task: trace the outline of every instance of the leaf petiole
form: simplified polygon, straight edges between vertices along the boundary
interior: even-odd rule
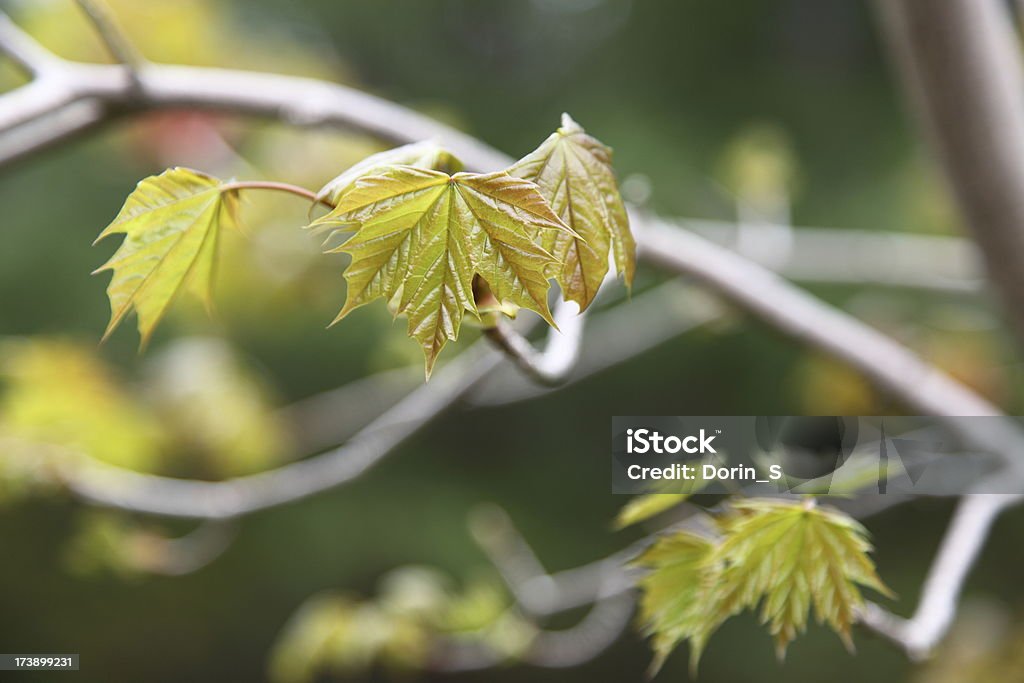
[[[319,203],[329,208],[334,208],[334,204],[327,197],[320,197],[313,191],[303,187],[281,182],[269,181],[238,181],[225,184],[219,189],[223,192],[246,190],[265,190],[289,193],[306,199],[314,203]]]

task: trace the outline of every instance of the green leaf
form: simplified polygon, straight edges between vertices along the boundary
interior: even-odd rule
[[[761,603],[761,619],[775,639],[779,657],[784,656],[787,644],[805,630],[812,605],[819,622],[829,625],[851,650],[850,628],[864,602],[858,586],[868,587],[884,595],[891,595],[889,589],[882,583],[868,554],[871,549],[864,527],[847,515],[832,508],[814,505],[813,498],[801,504],[775,500],[752,500],[733,503],[734,513],[723,520],[724,539],[718,551],[722,572],[718,588],[714,620],[718,623],[745,608],[754,608]]]
[[[215,178],[186,168],[174,168],[142,180],[128,198],[116,218],[97,238],[97,242],[111,234],[122,233],[127,236],[112,258],[95,272],[113,270],[113,276],[107,290],[112,310],[111,320],[104,335],[105,340],[132,309],[136,310],[142,347],[147,344],[155,328],[177,295],[185,288],[203,300],[208,310],[212,309],[211,284],[216,260],[221,224],[225,213],[232,222],[237,199],[233,193],[222,191],[223,183]]]
[[[315,230],[341,232],[356,230],[355,234],[340,246],[327,253],[344,252],[353,258],[344,275],[348,284],[346,302],[334,322],[338,322],[351,311],[379,297],[396,302],[395,313],[408,317],[408,333],[422,345],[428,378],[438,355],[448,340],[456,340],[465,311],[478,314],[472,291],[473,277],[479,274],[498,301],[533,310],[554,326],[547,303],[548,280],[545,273],[557,260],[533,240],[533,235],[550,231],[573,233],[552,211],[534,184],[501,172],[484,175],[461,173],[454,174],[397,165],[358,180],[356,186],[342,195],[336,208],[312,224]]]
[[[650,671],[651,675],[657,673],[667,657],[682,640],[689,640],[691,649],[691,668],[695,669],[704,646],[717,625],[712,625],[707,618],[707,603],[713,590],[715,542],[686,530],[660,538],[635,561],[637,565],[651,570],[638,582],[643,594],[640,603],[640,616],[645,634],[650,636],[655,655]]]
[[[374,154],[353,165],[325,185],[317,194],[317,201],[326,200],[335,206],[343,194],[354,187],[359,178],[377,174],[389,167],[403,165],[454,173],[463,170],[463,163],[432,140],[409,144]]]
[[[619,511],[614,524],[614,528],[621,529],[646,520],[672,508],[686,500],[692,494],[686,493],[657,493],[637,496],[631,500]]]
[[[812,607],[819,622],[830,626],[852,650],[850,630],[864,601],[859,587],[867,587],[887,596],[892,594],[877,575],[868,553],[871,549],[865,528],[848,516],[831,508],[816,506],[811,499],[803,503],[755,499],[733,502],[731,512],[720,522],[721,541],[716,544],[686,531],[662,538],[636,561],[652,571],[639,582],[644,592],[640,613],[656,653],[656,667],[681,640],[691,641],[691,664],[694,668],[710,635],[733,614],[760,606],[760,618],[774,638],[780,659],[795,636],[805,630]]]
[[[702,467],[698,465],[695,477],[691,479],[669,480],[662,480],[652,493],[636,496],[622,508],[616,518],[613,527],[618,530],[649,519],[672,508],[705,489],[710,482],[702,476]],[[702,460],[700,464],[713,461],[709,457]]]
[[[509,169],[509,173],[536,183],[555,211],[577,234],[547,233],[541,244],[562,263],[557,278],[566,300],[577,301],[582,311],[592,302],[608,270],[608,252],[612,250],[618,273],[624,277],[628,287],[632,284],[635,268],[635,243],[629,228],[627,212],[620,196],[612,166],[612,151],[590,135],[567,115],[563,114],[561,127],[536,149]]]

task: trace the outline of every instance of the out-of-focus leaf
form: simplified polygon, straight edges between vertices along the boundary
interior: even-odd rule
[[[235,476],[259,471],[280,461],[290,451],[286,431],[268,399],[266,387],[249,371],[224,342],[211,338],[189,338],[176,341],[151,360],[150,369],[149,395],[163,422],[172,429],[181,452],[195,453],[203,458],[199,468],[207,474],[218,477]]]
[[[131,548],[133,535],[137,532],[135,525],[126,516],[100,511],[91,511],[84,514],[78,522],[78,528],[75,535],[69,542],[65,552],[65,563],[70,571],[81,576],[92,576],[104,573],[112,573],[123,579],[140,577],[140,569],[133,561]]]
[[[644,631],[652,640],[655,658],[651,666],[651,674],[656,673],[679,642],[689,639],[691,651],[691,667],[695,669],[706,641],[715,628],[708,619],[707,608],[715,572],[714,552],[715,544],[706,538],[690,532],[680,532],[661,538],[636,560],[636,564],[651,570],[638,582],[643,593],[640,605],[640,616]]]
[[[723,185],[744,202],[759,210],[767,211],[769,215],[761,216],[766,220],[773,220],[773,208],[780,202],[786,202],[799,185],[799,173],[798,162],[789,139],[783,130],[769,125],[757,124],[742,130],[728,145],[719,164],[718,174]]]
[[[395,165],[376,175],[361,178],[354,188],[343,194],[336,208],[310,226],[321,231],[358,231],[342,245],[329,251],[349,253],[353,260],[344,273],[348,286],[346,302],[335,323],[354,309],[379,297],[397,301],[396,313],[408,317],[408,332],[423,348],[428,377],[440,352],[449,340],[456,340],[465,310],[478,314],[471,287],[475,274],[486,281],[497,300],[533,310],[553,325],[546,298],[549,283],[545,274],[557,260],[532,240],[534,235],[547,231],[573,233],[552,211],[534,184],[501,172],[484,175],[458,173],[452,176],[442,172]]]
[[[380,602],[389,612],[402,614],[410,617],[429,618],[444,610],[449,600],[451,588],[449,579],[438,570],[428,567],[410,566],[396,569],[385,575],[380,582]]]
[[[289,621],[273,650],[270,667],[271,677],[276,683],[305,683],[324,673],[358,673],[378,663],[401,670],[417,669],[425,664],[434,646],[452,639],[483,643],[511,656],[526,645],[534,634],[508,607],[508,597],[492,582],[477,582],[462,592],[454,591],[446,575],[427,567],[402,567],[382,578],[377,600],[358,600],[334,594],[322,594],[309,599]]]
[[[690,497],[691,493],[661,493],[659,494],[647,494],[638,496],[629,501],[619,512],[616,518],[614,526],[618,530],[646,520],[672,508]]]
[[[0,350],[0,434],[20,439],[67,447],[108,463],[139,470],[152,470],[167,442],[167,435],[157,418],[124,390],[91,348],[53,340],[12,341]]]
[[[619,192],[611,162],[611,150],[588,134],[567,114],[563,114],[561,127],[544,141],[538,148],[511,167],[509,173],[536,183],[557,214],[578,234],[551,232],[543,236],[542,245],[558,259],[561,265],[557,278],[566,300],[577,301],[582,311],[592,302],[608,270],[608,253],[612,250],[617,269],[628,285],[632,285],[635,269],[635,243],[629,227],[628,217]]]
[[[233,192],[223,192],[221,180],[189,169],[174,168],[142,180],[128,198],[116,218],[96,240],[121,232],[127,236],[112,258],[95,272],[113,270],[113,276],[107,290],[113,314],[103,338],[108,337],[132,308],[137,312],[141,343],[144,347],[178,293],[186,289],[199,297],[212,310],[211,285],[216,261],[220,228],[225,217],[233,223],[236,198]]]
[[[9,436],[0,423],[0,506],[18,501],[27,496],[59,490],[61,484],[51,449],[46,448],[35,442]]]
[[[509,600],[507,593],[497,581],[481,579],[470,582],[463,592],[451,597],[444,611],[437,614],[438,627],[444,631],[455,633],[471,633],[490,628],[497,623],[508,610]]]
[[[712,462],[712,458],[706,458],[696,465],[694,478],[690,479],[670,480],[663,480],[654,492],[634,497],[619,512],[613,525],[614,529],[622,529],[632,525],[649,519],[685,501],[691,496],[701,492],[710,482],[703,477],[703,464]]]
[[[438,145],[435,141],[424,141],[401,146],[371,155],[347,169],[329,182],[317,194],[317,200],[325,200],[335,205],[344,193],[355,187],[356,181],[361,177],[375,175],[392,166],[411,166],[419,168],[454,173],[463,170],[462,162]]]
[[[344,596],[326,594],[312,598],[304,604],[288,624],[271,653],[270,674],[272,680],[279,683],[304,683],[315,680],[318,675],[325,672],[351,673],[364,670],[377,661],[387,660],[391,665],[404,664],[411,667],[425,655],[425,643],[422,630],[414,621],[389,615],[372,603],[362,603]]]
[[[812,607],[818,620],[833,629],[848,647],[852,648],[850,629],[863,602],[860,587],[867,587],[886,595],[891,594],[876,574],[865,529],[849,516],[829,508],[777,500],[752,500],[736,501],[720,525],[721,541],[716,544],[686,531],[661,539],[636,562],[652,571],[639,582],[644,591],[641,614],[647,631],[653,638],[656,668],[681,640],[691,641],[691,664],[694,668],[709,637],[726,619],[743,610],[760,608],[760,616],[775,640],[778,655],[782,657],[789,642],[805,629]]]
[[[871,549],[866,530],[854,519],[832,508],[774,500],[752,499],[733,503],[734,513],[727,516],[722,523],[724,538],[716,556],[722,566],[713,618],[714,623],[720,623],[733,614],[761,603],[761,619],[775,639],[779,657],[784,656],[788,643],[805,630],[811,606],[819,620],[832,628],[848,648],[852,649],[850,630],[863,599],[858,586],[868,587],[884,595],[890,595],[888,588],[882,583],[868,554]]]

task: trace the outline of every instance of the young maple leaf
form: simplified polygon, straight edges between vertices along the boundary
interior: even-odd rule
[[[596,139],[587,134],[568,114],[563,114],[561,127],[544,141],[538,148],[511,167],[509,173],[536,183],[557,214],[576,234],[564,232],[550,232],[543,236],[542,243],[561,263],[557,278],[566,301],[575,300],[583,311],[592,302],[608,270],[608,256],[611,248],[619,275],[623,275],[628,287],[632,284],[635,268],[635,241],[630,231],[627,213],[619,192],[611,162],[612,151]]]
[[[655,675],[674,648],[685,639],[690,642],[691,670],[695,671],[701,653],[709,637],[717,627],[708,617],[707,610],[714,586],[715,565],[713,559],[716,546],[712,540],[688,531],[682,531],[660,538],[635,561],[637,565],[652,570],[638,581],[642,592],[640,603],[640,617],[645,634],[651,637],[655,656],[649,671],[650,675]]]
[[[403,145],[368,156],[344,171],[326,184],[316,195],[316,201],[325,200],[335,205],[343,194],[355,187],[358,180],[363,177],[374,175],[390,167],[402,165],[455,173],[463,169],[462,162],[434,141],[430,140]]]
[[[783,657],[789,642],[805,630],[812,605],[819,622],[831,626],[849,649],[853,649],[850,630],[864,601],[858,586],[868,587],[884,595],[891,595],[889,589],[882,583],[868,554],[871,549],[865,528],[851,517],[832,508],[814,505],[813,498],[801,504],[777,500],[752,499],[733,503],[734,513],[722,521],[724,538],[716,554],[723,569],[718,584],[715,617],[719,622],[745,608],[754,608],[761,602],[761,619],[775,638],[778,656]]]
[[[96,242],[112,234],[123,233],[127,236],[111,259],[93,273],[113,270],[113,276],[107,289],[112,315],[104,336],[105,340],[132,309],[136,311],[142,348],[146,345],[156,327],[178,294],[187,289],[199,297],[208,309],[212,308],[211,287],[221,227],[225,217],[233,223],[236,207],[236,194],[222,190],[224,184],[216,178],[185,168],[172,168],[159,175],[147,177],[137,185],[112,223],[102,231]]]
[[[309,226],[317,231],[356,232],[340,246],[327,251],[348,253],[353,259],[343,274],[348,284],[346,302],[334,322],[338,322],[351,311],[379,297],[396,304],[395,313],[408,317],[408,333],[422,345],[428,377],[441,350],[449,340],[456,340],[465,311],[478,314],[472,293],[473,277],[479,274],[498,301],[533,310],[554,326],[547,303],[548,272],[558,260],[535,241],[533,236],[553,231],[576,235],[552,210],[534,184],[501,172],[488,174],[448,173],[408,166],[393,166],[361,179],[341,195],[336,208]]]
[[[800,503],[778,500],[751,499],[732,502],[732,510],[720,523],[721,539],[716,543],[686,531],[663,537],[636,561],[651,572],[638,582],[644,592],[640,615],[655,648],[655,671],[679,642],[689,640],[691,648],[691,668],[695,668],[709,637],[725,620],[745,609],[755,609],[760,605],[760,616],[775,639],[778,656],[783,657],[788,643],[805,630],[812,607],[819,622],[830,626],[852,650],[850,630],[864,602],[859,587],[867,587],[887,596],[892,594],[877,575],[868,553],[871,549],[864,527],[838,510],[816,506],[812,500]]]

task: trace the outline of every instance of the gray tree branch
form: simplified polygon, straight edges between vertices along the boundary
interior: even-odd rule
[[[1024,338],[1024,96],[1024,70],[1007,3],[997,0],[877,0],[876,4],[894,59],[926,132],[949,181],[952,191],[983,255],[989,274],[1004,302],[1010,320],[1018,335]]]

